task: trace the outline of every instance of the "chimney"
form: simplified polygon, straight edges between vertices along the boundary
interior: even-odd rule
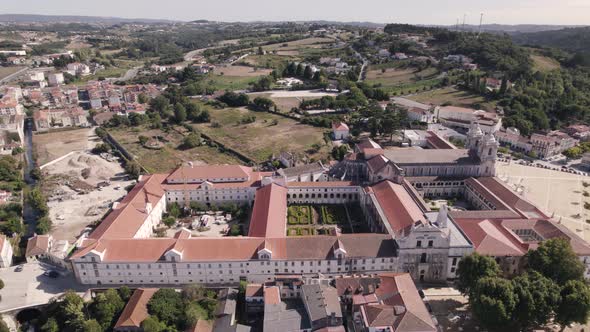
[[[151,202],[147,202],[146,205],[146,210],[147,214],[150,214],[152,210],[153,209],[152,204]]]
[[[442,205],[437,216],[436,222],[440,228],[447,228],[448,213],[448,209],[446,204],[444,205]]]

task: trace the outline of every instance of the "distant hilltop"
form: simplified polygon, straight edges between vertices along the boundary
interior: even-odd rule
[[[97,24],[109,24],[132,23],[175,23],[179,21],[160,19],[130,18],[109,17],[87,16],[59,15],[47,15],[25,14],[0,14],[0,22],[7,23],[74,23]]]

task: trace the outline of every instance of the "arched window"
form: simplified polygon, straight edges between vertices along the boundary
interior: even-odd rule
[[[426,253],[422,253],[421,256],[420,263],[426,263],[426,259],[427,257]]]

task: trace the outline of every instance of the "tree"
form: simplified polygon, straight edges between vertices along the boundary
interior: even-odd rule
[[[40,218],[39,218],[36,225],[35,232],[40,235],[49,233],[51,231],[52,227],[52,222],[49,216],[44,216]]]
[[[561,291],[561,302],[557,308],[555,320],[564,327],[572,323],[577,323],[584,324],[588,321],[590,309],[590,291],[585,283],[579,280],[569,280],[564,286]]]
[[[187,115],[186,109],[181,103],[177,103],[174,108],[175,120],[177,123],[181,123],[185,121],[186,121]]]
[[[309,65],[305,67],[304,73],[303,77],[306,79],[311,80],[313,78],[313,74],[314,74],[312,69]]]
[[[485,327],[492,329],[501,328],[505,328],[513,324],[512,318],[517,301],[513,286],[511,282],[505,279],[497,277],[484,277],[479,279],[469,295],[470,303],[474,313]]]
[[[125,163],[125,171],[130,175],[135,178],[138,178],[141,173],[141,167],[136,161],[132,160]]]
[[[95,319],[92,319],[85,322],[84,321],[83,331],[86,332],[103,332],[104,330],[101,326]]]
[[[270,111],[274,105],[275,105],[273,101],[267,98],[263,97],[256,97],[253,101],[253,106],[254,104],[255,108],[261,111]]]
[[[149,316],[141,322],[141,328],[142,328],[144,332],[160,332],[165,331],[167,327],[164,323],[160,322],[159,322],[157,318],[152,316]]]
[[[563,151],[562,154],[565,156],[569,159],[576,159],[580,158],[583,152],[579,147],[573,147]]]
[[[164,225],[168,227],[172,227],[176,222],[176,218],[172,217],[173,216],[164,217],[162,221]]]
[[[10,330],[5,322],[2,317],[2,315],[0,315],[0,332],[10,332]]]
[[[121,300],[123,300],[123,302],[127,303],[127,302],[131,296],[132,293],[130,288],[126,286],[121,286],[119,289],[119,295],[121,296]]]
[[[178,204],[179,203],[174,203],[172,204],[171,204],[168,212],[170,216],[175,217],[173,218],[178,218],[181,214],[180,208]]]
[[[144,104],[148,102],[148,98],[146,94],[142,93],[138,95],[138,101],[140,104]]]
[[[536,271],[549,278],[559,285],[563,285],[570,280],[583,280],[583,275],[585,268],[583,264],[575,253],[574,253],[568,240],[561,238],[554,238],[541,243],[537,249],[530,251],[526,254],[525,258],[528,263],[529,268]]]
[[[157,318],[160,322],[164,323],[168,326],[176,326],[179,321],[184,321],[184,303],[180,294],[173,289],[159,289],[153,296],[148,303],[148,312]]]
[[[187,149],[189,149],[197,147],[201,145],[201,138],[199,134],[192,132],[187,136],[183,139],[182,148]]]
[[[59,332],[60,330],[60,328],[55,318],[54,317],[50,317],[41,327],[41,331],[46,332]]]
[[[143,145],[144,145],[148,142],[149,138],[147,136],[139,135],[138,139],[140,144]]]
[[[187,305],[185,309],[185,314],[186,320],[185,324],[188,326],[194,326],[198,320],[204,319],[205,320],[209,318],[208,316],[208,312],[200,305],[198,303],[192,302]]]
[[[62,331],[78,331],[83,330],[83,326],[85,321],[83,310],[84,306],[84,302],[82,298],[75,293],[76,292],[70,290],[65,292],[64,298],[59,307],[57,321],[60,322],[63,328]]]
[[[500,273],[500,269],[498,265],[492,257],[479,255],[478,253],[474,253],[462,258],[459,262],[457,270],[458,279],[457,282],[457,287],[461,293],[468,295],[476,284],[479,279],[486,277],[497,277]]]
[[[556,310],[560,300],[560,296],[559,287],[551,280],[534,271],[531,271],[514,279],[513,282],[517,303],[516,307],[514,311],[513,318],[518,325],[519,329],[524,330],[530,327],[541,326],[546,324]]]

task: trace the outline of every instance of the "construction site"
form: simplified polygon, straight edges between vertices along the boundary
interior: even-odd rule
[[[85,231],[89,231],[88,227],[102,219],[114,202],[125,196],[127,192],[125,188],[134,183],[125,173],[117,158],[107,155],[97,156],[85,151],[75,151],[64,158],[48,166],[43,169],[44,177],[42,189],[48,200],[50,215],[53,225],[52,235],[57,240],[64,240],[73,241]]]

